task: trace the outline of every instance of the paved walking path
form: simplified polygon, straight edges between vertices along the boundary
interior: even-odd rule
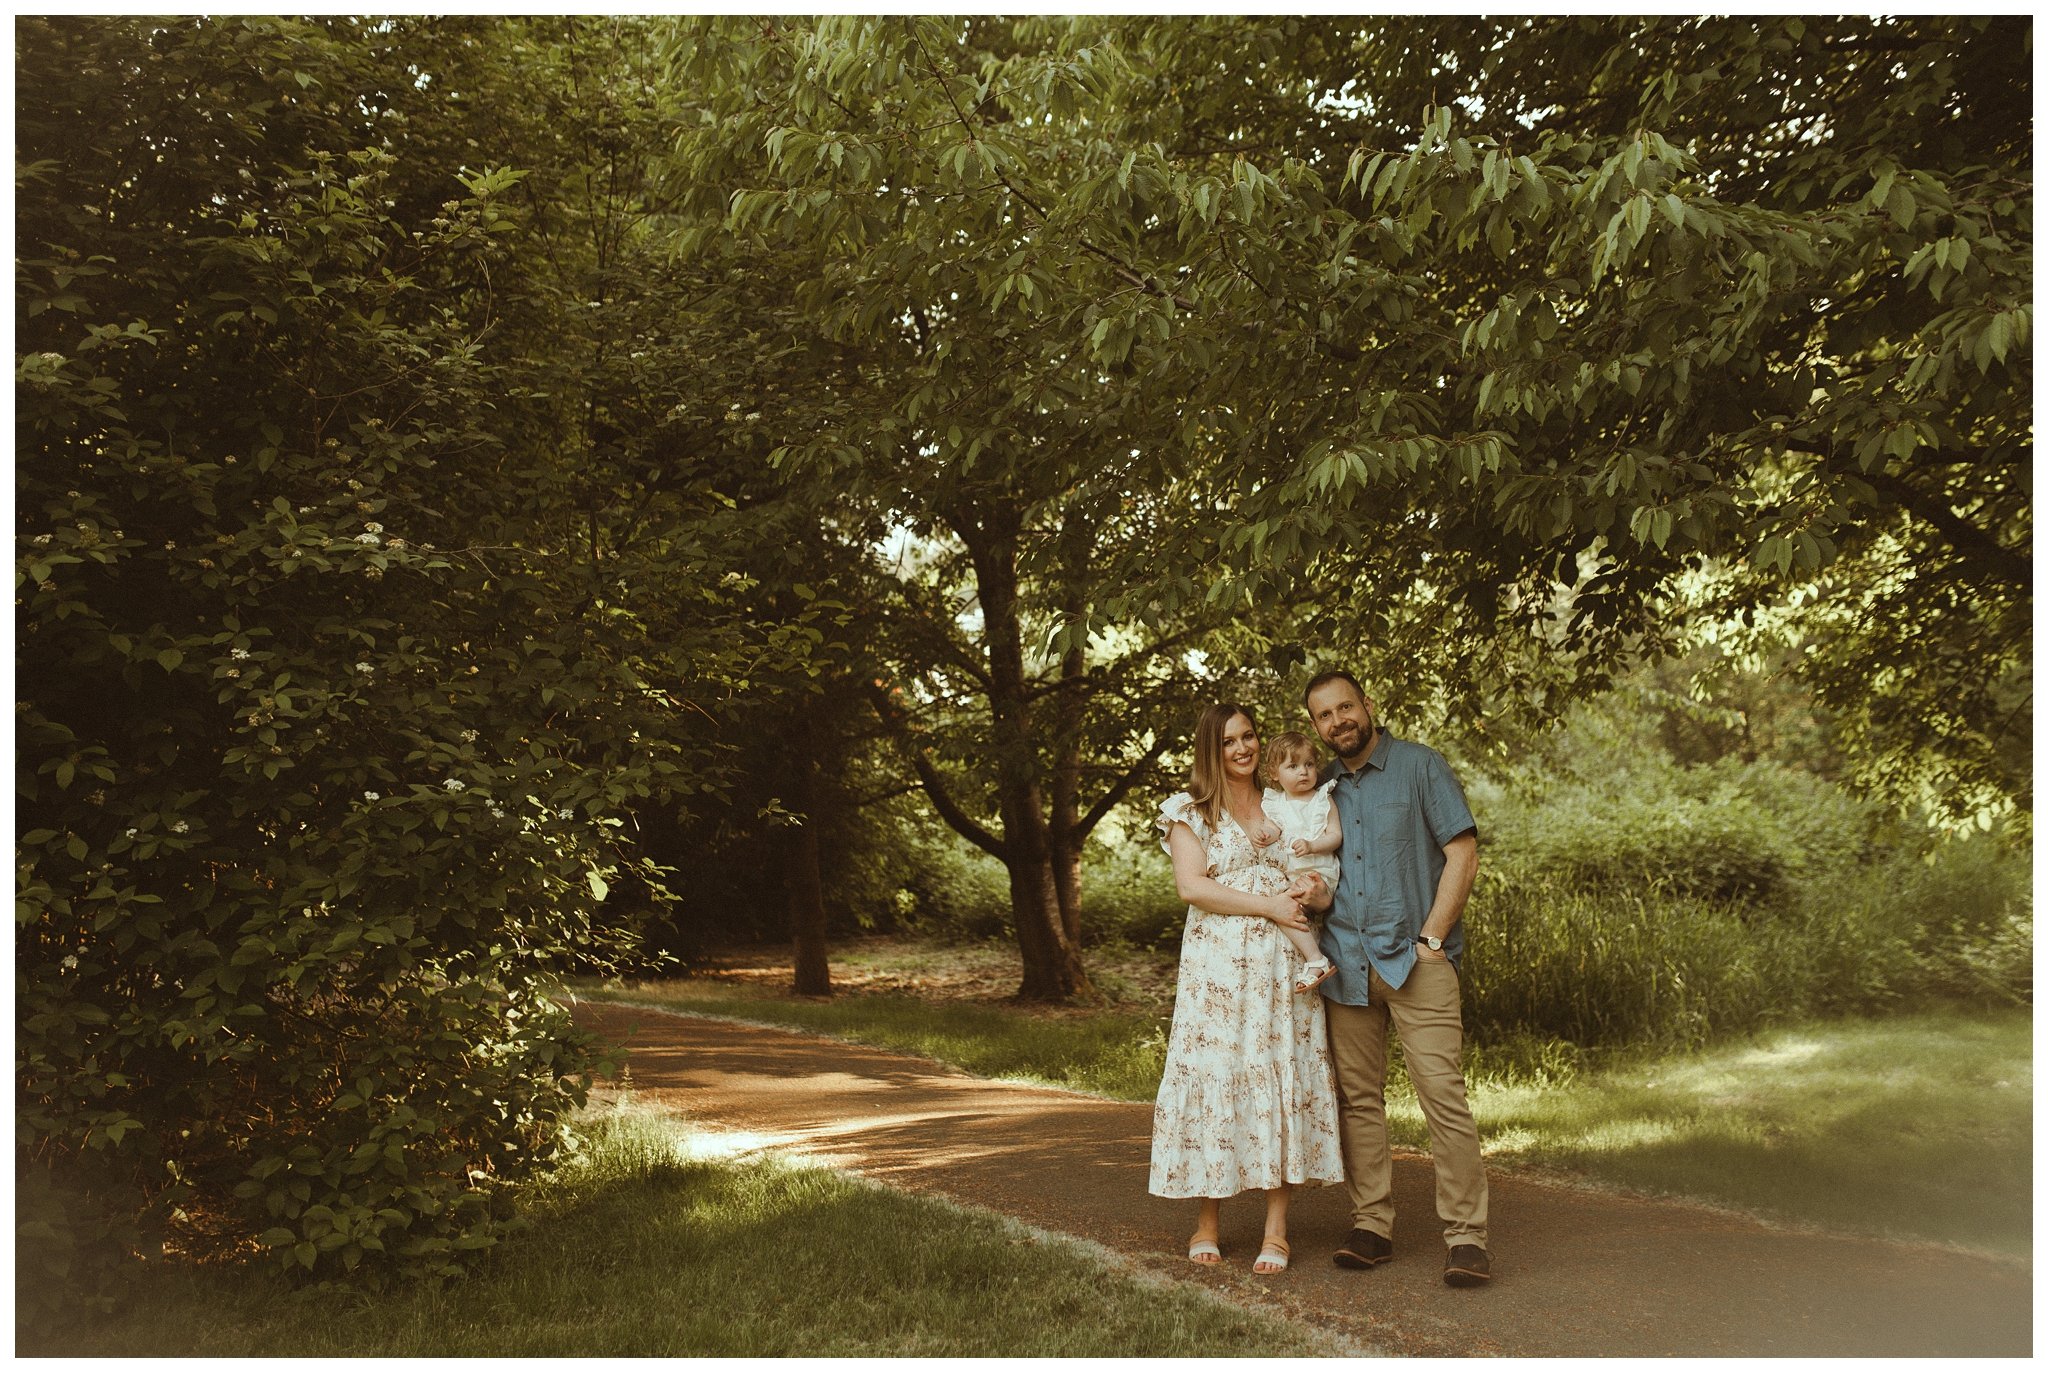
[[[1712,1208],[1628,1198],[1491,1171],[1491,1235],[1495,1280],[1483,1290],[1450,1289],[1440,1282],[1443,1253],[1427,1157],[1396,1156],[1397,1254],[1372,1272],[1338,1270],[1327,1255],[1349,1226],[1342,1188],[1302,1188],[1291,1207],[1292,1270],[1269,1278],[1251,1275],[1263,1210],[1257,1195],[1224,1205],[1222,1269],[1205,1272],[1183,1258],[1195,1207],[1146,1194],[1151,1106],[974,1078],[926,1060],[807,1035],[638,1008],[583,1002],[574,1009],[580,1025],[627,1049],[633,1089],[643,1098],[707,1124],[758,1133],[766,1143],[909,1190],[934,1193],[1106,1245],[1146,1268],[1233,1295],[1256,1289],[1296,1318],[1333,1329],[1363,1347],[1404,1355],[1966,1356],[2031,1354],[2032,1265],[1927,1246],[1779,1230]]]

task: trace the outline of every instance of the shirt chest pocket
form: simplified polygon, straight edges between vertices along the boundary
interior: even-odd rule
[[[1367,858],[1385,878],[1396,879],[1411,865],[1416,843],[1415,805],[1409,798],[1378,800],[1371,805]]]

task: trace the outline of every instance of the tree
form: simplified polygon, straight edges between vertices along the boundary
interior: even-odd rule
[[[603,897],[629,861],[615,834],[631,803],[691,796],[714,779],[718,750],[677,727],[688,690],[726,689],[731,661],[715,632],[718,556],[673,536],[647,594],[669,594],[685,631],[651,643],[595,591],[609,575],[579,483],[592,413],[535,393],[532,358],[555,358],[563,314],[539,291],[521,295],[541,246],[520,228],[514,172],[478,165],[477,87],[516,80],[517,62],[565,60],[519,25],[232,20],[27,20],[20,31],[19,618],[18,1116],[28,1240],[58,1248],[104,1221],[206,1250],[259,1245],[282,1264],[319,1274],[388,1262],[410,1272],[448,1272],[505,1228],[500,1184],[549,1165],[594,1058],[551,996],[560,968],[606,959]]]
[[[1028,998],[1066,998],[1088,990],[1080,955],[1079,852],[1092,828],[1135,786],[1148,780],[1205,691],[1196,653],[1228,630],[1236,608],[1182,607],[1170,617],[1110,625],[1101,608],[1118,590],[1105,570],[1158,540],[1174,501],[1145,491],[1172,409],[1083,345],[1097,295],[1128,289],[1127,272],[1104,254],[1048,237],[1030,199],[976,152],[969,106],[997,108],[993,118],[1028,123],[1041,98],[1057,110],[1079,80],[1053,26],[974,22],[959,34],[938,22],[843,21],[809,25],[751,21],[686,25],[676,42],[677,84],[712,93],[700,131],[685,131],[678,155],[701,189],[691,206],[719,241],[753,253],[797,253],[800,314],[790,347],[819,360],[811,387],[766,411],[762,424],[785,437],[774,458],[793,483],[830,486],[897,527],[920,550],[875,611],[892,666],[873,694],[940,817],[1007,867]],[[958,68],[978,59],[1009,64],[1021,93],[997,107]]]
[[[1409,571],[1435,615],[1386,626],[1411,658],[1444,656],[1413,635],[1548,644],[1574,661],[1559,687],[1599,685],[1613,666],[1666,645],[1684,615],[1738,618],[1803,647],[1802,674],[1841,719],[1861,775],[1893,795],[1964,815],[2031,800],[2023,759],[2029,734],[2030,180],[2023,20],[1241,20],[1120,32],[1136,126],[1106,123],[1107,141],[1131,148],[1114,167],[1109,149],[1072,173],[1059,218],[1138,259],[1237,362],[1191,375],[1134,327],[1141,370],[1223,413],[1268,415],[1262,440],[1224,457],[1215,489],[1246,492],[1239,530],[1215,544],[1255,588],[1291,513],[1309,505],[1325,581],[1392,560]],[[1511,656],[1446,697],[1477,716],[1492,683],[1526,682]],[[1260,369],[1229,343],[1234,332],[1282,363]]]

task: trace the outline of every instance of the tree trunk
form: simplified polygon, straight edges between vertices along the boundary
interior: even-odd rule
[[[998,802],[1004,825],[1005,857],[1024,973],[1018,996],[1032,1000],[1065,1000],[1093,994],[1074,938],[1068,937],[1038,776],[1037,743],[1033,736],[1018,595],[1015,512],[998,509],[980,524],[963,519],[955,522],[974,564],[989,658],[989,693],[994,725]]]
[[[1061,814],[1056,806],[1049,846],[1049,864],[1063,936],[1078,950],[1081,942],[1081,906],[1082,890],[1080,869],[1083,840],[1078,834],[1073,813]]]
[[[1061,659],[1061,690],[1055,693],[1054,762],[1051,786],[1049,850],[1061,924],[1066,939],[1077,951],[1081,943],[1081,857],[1087,834],[1082,828],[1079,799],[1082,760],[1080,734],[1086,698],[1083,682],[1086,672],[1084,644],[1071,639]],[[1082,570],[1068,565],[1062,600],[1070,625],[1080,622],[1084,614]]]
[[[1020,828],[1035,831],[1034,841],[1019,842],[1019,824],[1005,824],[1012,840],[1008,869],[1013,919],[1016,925],[1024,972],[1018,996],[1026,1000],[1064,1001],[1093,992],[1078,955],[1078,948],[1065,939],[1050,855],[1044,843],[1043,819],[1024,817]]]
[[[831,990],[820,864],[819,801],[815,759],[809,754],[809,731],[799,726],[797,736],[800,753],[795,766],[794,808],[802,819],[788,832],[786,880],[794,966],[792,989],[798,995],[830,996]]]

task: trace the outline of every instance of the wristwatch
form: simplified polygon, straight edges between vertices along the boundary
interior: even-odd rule
[[[1444,941],[1438,938],[1424,935],[1419,935],[1417,942],[1425,945],[1433,951],[1442,951]]]

